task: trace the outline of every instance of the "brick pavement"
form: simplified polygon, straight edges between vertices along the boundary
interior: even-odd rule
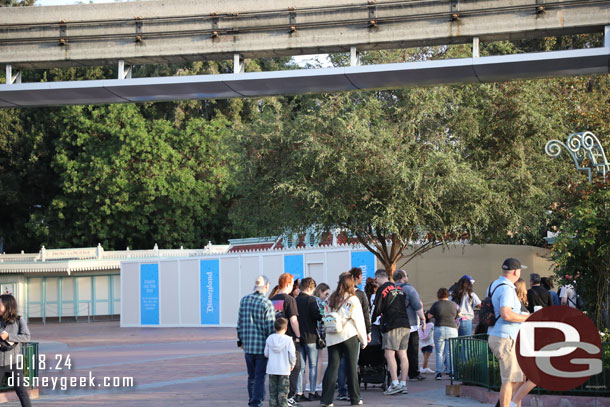
[[[41,389],[41,396],[33,404],[40,407],[71,406],[171,407],[176,406],[247,406],[246,374],[242,351],[235,347],[235,329],[228,328],[120,328],[118,322],[97,322],[92,323],[36,324],[30,325],[33,341],[41,342],[41,352],[46,355],[47,369],[41,372],[41,377],[47,376],[51,380],[66,380],[70,377],[94,376],[97,388],[72,388],[65,390]],[[472,400],[445,396],[445,387],[450,381],[434,381],[432,375],[427,375],[427,380],[420,382],[409,382],[409,395],[384,396],[379,388],[362,389],[362,395],[365,405],[384,406],[492,406]],[[135,387],[105,388],[102,384],[103,377],[134,377]],[[72,362],[72,368],[68,371],[63,363],[68,354]],[[318,402],[302,403],[303,407],[318,406]],[[348,405],[348,402],[335,402],[336,406]],[[65,367],[55,371],[54,367]],[[57,366],[59,358],[63,361]]]

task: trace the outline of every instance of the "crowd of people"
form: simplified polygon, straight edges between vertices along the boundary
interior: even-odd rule
[[[267,276],[258,276],[253,292],[241,299],[237,327],[238,345],[244,349],[248,375],[249,406],[261,407],[265,396],[265,376],[269,375],[269,405],[281,407],[296,406],[299,402],[319,400],[321,406],[332,406],[337,389],[337,400],[350,401],[351,405],[362,405],[357,364],[362,350],[369,346],[379,346],[391,381],[384,392],[388,395],[408,393],[407,380],[416,381],[426,380],[423,374],[434,373],[436,381],[454,374],[446,339],[472,335],[475,312],[483,303],[473,290],[475,280],[466,274],[450,287],[437,289],[437,301],[426,311],[416,289],[409,282],[408,274],[403,270],[397,270],[391,276],[382,268],[364,282],[361,268],[354,268],[341,274],[334,292],[326,282],[318,284],[310,277],[295,280],[291,274],[282,274],[273,290]],[[526,288],[520,272],[525,268],[517,259],[507,259],[502,266],[502,275],[488,287],[486,300],[493,306],[494,322],[489,325],[479,324],[476,333],[487,333],[489,346],[500,363],[502,383],[499,405],[503,407],[520,406],[520,401],[536,385],[524,378],[517,362],[514,344],[520,325],[532,313],[543,307],[562,304],[576,307],[578,298],[572,286],[563,287],[558,294],[552,291],[552,281],[535,274],[530,274],[530,290]],[[435,371],[429,368],[429,358],[435,352]],[[323,369],[324,348],[327,353],[328,365]],[[419,364],[420,351],[424,362]],[[359,288],[364,283],[364,292]]]

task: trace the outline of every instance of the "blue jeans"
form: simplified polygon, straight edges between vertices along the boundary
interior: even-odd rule
[[[472,334],[472,320],[468,319],[464,320],[460,320],[460,325],[458,328],[458,336],[471,336]]]
[[[451,361],[449,355],[449,347],[445,340],[447,339],[459,336],[456,328],[441,326],[434,326],[434,337],[436,361],[436,373],[451,373],[452,371]]]
[[[248,375],[248,381],[247,383],[249,399],[248,405],[251,407],[262,407],[265,394],[265,379],[267,363],[267,358],[265,358],[264,354],[252,354],[246,353],[245,357]]]
[[[348,396],[347,379],[346,353],[341,359],[338,374],[338,378],[337,382],[338,390],[338,396]],[[356,359],[358,360],[361,347],[358,347]]]
[[[314,393],[317,379],[317,372],[318,350],[315,343],[309,344],[301,343],[299,355],[300,359],[300,370],[297,382],[297,387],[296,394],[303,394],[304,390],[304,384],[303,386],[307,358],[309,362],[309,373],[310,393]]]

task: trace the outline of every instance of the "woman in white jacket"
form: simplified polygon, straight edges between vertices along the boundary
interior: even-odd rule
[[[329,299],[329,305],[330,311],[339,317],[336,322],[341,325],[341,329],[335,329],[340,332],[332,332],[327,329],[326,336],[326,342],[328,349],[328,365],[324,376],[321,402],[321,406],[333,406],[333,400],[340,362],[344,353],[346,354],[347,368],[347,384],[352,406],[362,404],[357,373],[357,365],[359,350],[367,345],[367,335],[362,308],[358,299],[355,295],[353,276],[349,273],[344,273],[340,276],[336,291],[332,293]]]

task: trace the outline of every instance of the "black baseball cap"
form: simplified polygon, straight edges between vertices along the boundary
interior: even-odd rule
[[[523,269],[527,269],[527,266],[522,265],[520,261],[521,260],[519,260],[515,258],[509,258],[504,261],[502,265],[502,269],[507,271],[510,270]]]

